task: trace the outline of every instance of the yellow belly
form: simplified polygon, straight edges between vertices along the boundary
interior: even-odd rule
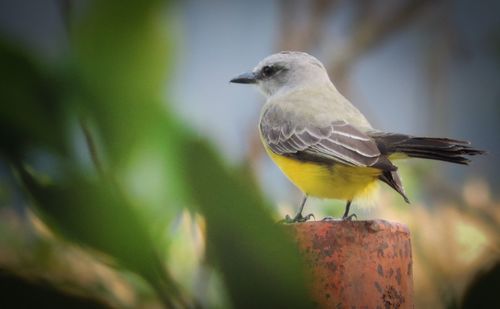
[[[371,193],[376,186],[378,177],[382,173],[379,169],[363,167],[352,167],[338,163],[331,166],[320,164],[300,161],[286,157],[278,155],[267,149],[269,155],[282,171],[289,179],[293,183],[302,191],[306,194],[314,197],[336,199],[351,200],[355,197],[365,196]]]

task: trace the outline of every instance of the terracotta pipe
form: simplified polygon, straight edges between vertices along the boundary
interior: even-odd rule
[[[320,308],[413,308],[413,293],[412,258],[409,228],[401,224],[380,220],[373,221],[316,221],[286,225],[285,228],[293,234],[306,261],[307,273],[311,275],[310,280],[311,293],[314,300]]]

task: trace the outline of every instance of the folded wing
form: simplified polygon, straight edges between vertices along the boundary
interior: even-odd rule
[[[261,133],[264,140],[270,149],[276,154],[293,157],[302,160],[329,163],[340,163],[351,166],[366,167],[378,167],[377,163],[381,162],[380,157],[381,154],[374,140],[364,133],[344,121],[337,121],[327,122],[323,124],[317,124],[311,121],[310,122],[294,120],[291,116],[284,113],[282,117],[275,111],[269,110],[262,117],[260,127]]]
[[[408,202],[397,171],[397,167],[392,164],[386,153],[381,153],[379,145],[374,138],[366,134],[355,127],[342,120],[328,121],[318,121],[308,118],[296,118],[293,113],[287,113],[278,109],[267,109],[262,116],[260,126],[262,138],[272,152],[304,161],[332,164],[338,163],[355,167],[371,167],[381,169],[379,179],[386,183],[402,195],[404,199]]]

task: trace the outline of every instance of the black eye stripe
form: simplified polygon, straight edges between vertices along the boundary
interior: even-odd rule
[[[273,68],[270,66],[266,66],[262,68],[262,72],[264,76],[270,76],[273,72]]]
[[[261,69],[261,73],[262,77],[269,77],[273,75],[280,70],[279,69],[279,68],[275,66],[265,66]]]

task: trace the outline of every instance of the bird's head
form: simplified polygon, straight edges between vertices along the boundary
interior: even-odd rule
[[[297,89],[318,86],[325,84],[331,84],[326,70],[322,63],[314,57],[304,52],[288,51],[284,51],[269,56],[259,62],[257,66],[250,72],[244,73],[230,80],[231,83],[252,84],[257,85],[262,92],[268,97],[277,94]]]

